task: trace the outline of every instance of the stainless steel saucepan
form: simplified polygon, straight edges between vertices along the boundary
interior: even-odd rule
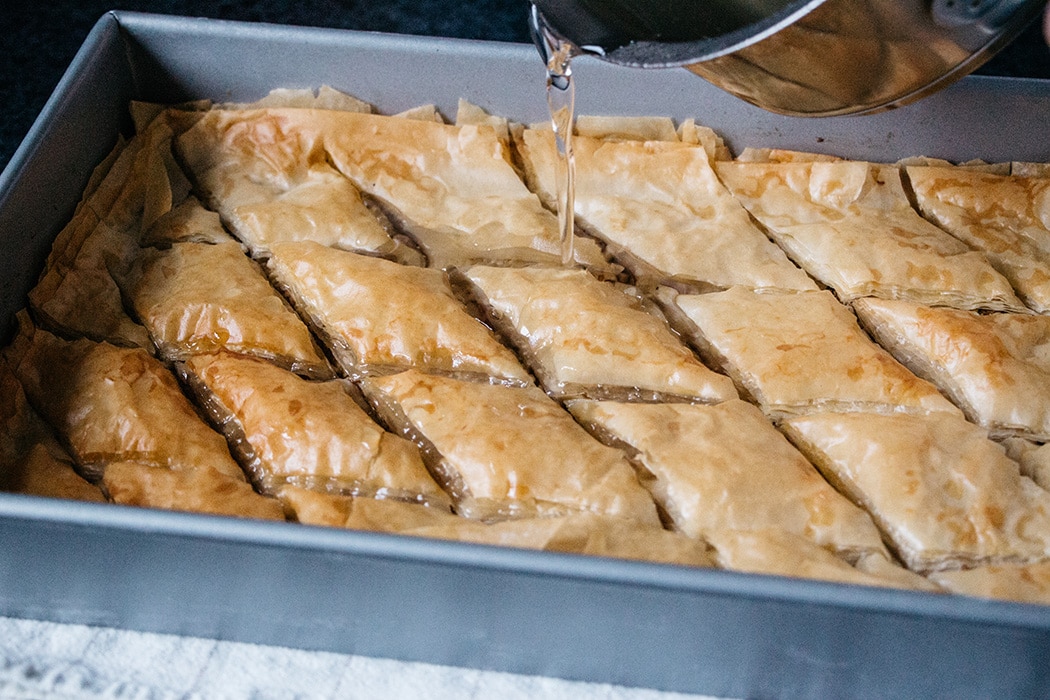
[[[651,68],[681,66],[741,98],[770,111],[796,116],[825,116],[876,112],[905,104],[941,88],[980,66],[1038,16],[1043,0],[533,0],[533,34],[568,41],[581,52],[618,64]]]

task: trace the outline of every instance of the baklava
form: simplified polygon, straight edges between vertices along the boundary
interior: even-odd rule
[[[457,272],[457,278],[470,297],[482,307],[489,322],[511,341],[548,393],[559,399],[577,397],[648,400],[719,401],[737,397],[731,380],[705,367],[680,341],[652,305],[634,289],[601,281],[586,271],[555,268],[503,268],[476,266]]]
[[[740,287],[725,291],[702,295],[676,295],[666,289],[662,301],[681,331],[692,341],[713,366],[722,368],[736,381],[743,394],[754,399],[765,412],[775,417],[825,411],[904,412],[960,412],[932,384],[917,377],[864,334],[853,314],[826,290],[791,294],[760,294]]]
[[[990,265],[986,257],[922,218],[909,204],[897,167],[836,160],[832,162],[770,163],[720,162],[715,165],[720,178],[793,260],[817,280],[833,289],[842,302],[865,296],[901,299],[960,308],[1024,312],[1025,308],[1006,279]]]

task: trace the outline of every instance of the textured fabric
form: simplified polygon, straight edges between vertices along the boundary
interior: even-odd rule
[[[439,699],[443,698],[521,700],[543,699],[602,700],[700,700],[705,697],[614,686],[329,653],[294,650],[284,648],[0,617],[0,698],[7,700],[308,700],[381,700],[387,698]]]

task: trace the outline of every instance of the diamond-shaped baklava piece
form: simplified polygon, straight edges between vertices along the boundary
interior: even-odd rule
[[[868,515],[836,491],[755,406],[738,399],[712,406],[681,404],[634,404],[577,400],[568,404],[573,415],[607,443],[624,449],[638,467],[643,481],[676,529],[698,539],[718,530],[775,530],[800,535],[853,560],[863,554],[885,551],[878,531]]]
[[[959,308],[1024,311],[1025,307],[1015,295],[1008,281],[990,265],[986,257],[922,218],[907,200],[898,168],[853,161],[797,163],[717,163],[717,174],[794,260],[813,277],[833,289],[843,302],[864,296],[896,298]]]
[[[266,257],[273,243],[283,241],[311,240],[325,245],[394,257],[404,251],[365,203],[358,189],[328,163],[316,133],[288,126],[280,118],[269,118],[267,110],[214,110],[207,113],[177,141],[177,148],[204,198],[256,257]]]
[[[864,334],[853,314],[827,291],[789,294],[762,294],[739,288],[703,295],[663,295],[662,300],[675,322],[713,366],[722,368],[770,415],[776,417],[821,411],[912,412],[959,412],[932,384],[917,377]]]
[[[162,357],[168,360],[184,359],[195,354],[225,350],[258,356],[307,375],[329,377],[332,371],[305,324],[267,280],[259,266],[244,254],[237,242],[215,244],[177,243],[168,248],[144,250],[138,262],[129,295],[136,314],[147,328]]]
[[[460,514],[485,520],[589,512],[632,519],[647,525],[658,523],[655,505],[622,453],[595,440],[559,405],[536,386],[510,387],[465,381],[409,371],[394,375],[364,379],[361,386],[387,423],[420,443],[431,470],[451,495]]]
[[[408,368],[520,384],[533,381],[512,352],[456,299],[442,271],[399,264],[305,242],[276,244],[267,266],[271,275],[323,338],[344,371],[352,377],[395,371]]]
[[[863,299],[854,302],[854,308],[863,324],[879,343],[920,376],[934,383],[961,408],[968,418],[989,430],[994,437],[1021,436],[1043,441],[1050,440],[1050,316],[994,313],[982,315],[969,311],[931,307],[895,300]]]
[[[352,387],[346,380],[310,381],[262,360],[225,354],[192,356],[180,367],[199,399],[222,429],[258,488],[265,493],[273,493],[285,483],[336,493],[406,500],[448,508],[448,498],[427,472],[416,446],[404,438],[387,432],[374,422],[350,395]]]
[[[576,166],[575,213],[582,227],[605,242],[609,252],[645,286],[666,284],[688,291],[704,291],[738,285],[759,289],[815,289],[815,284],[782,253],[751,221],[748,214],[717,179],[704,148],[690,143],[658,141],[610,141],[582,136],[573,140]],[[522,134],[521,150],[530,184],[552,204],[555,200],[557,166],[553,132],[531,128]]]
[[[868,511],[908,568],[921,572],[1004,563],[1029,563],[1050,557],[1050,494],[1019,473],[1018,465],[1007,457],[1002,447],[988,439],[985,431],[959,417],[945,414],[913,415],[818,414],[786,420],[781,427],[828,479]]]
[[[32,406],[54,427],[61,442],[69,449],[82,472],[94,477],[100,476],[110,462],[127,461],[174,469],[211,468],[244,481],[244,474],[230,454],[224,437],[207,426],[180,388],[173,374],[158,360],[140,348],[122,348],[85,339],[66,341],[38,328],[19,337],[14,348],[19,356],[14,369]]]
[[[1032,309],[1041,313],[1050,313],[1050,178],[1007,176],[949,167],[909,167],[906,172],[922,214],[935,223],[970,246],[985,253],[994,266],[1011,282],[1022,300]]]
[[[635,399],[673,398],[711,402],[737,397],[731,380],[710,370],[675,336],[656,308],[647,309],[643,298],[632,289],[598,280],[586,271],[551,268],[503,268],[475,266],[455,274],[483,309],[492,324],[515,345],[548,392],[558,398],[585,396],[590,398]]]

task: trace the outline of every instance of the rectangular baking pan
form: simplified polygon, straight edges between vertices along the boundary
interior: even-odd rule
[[[566,555],[0,494],[0,614],[261,643],[733,697],[1050,697],[1050,607]],[[530,46],[260,25],[116,12],[102,16],[0,180],[0,315],[8,334],[56,234],[72,212],[92,169],[127,127],[129,99],[169,102],[203,98],[240,101],[257,99],[274,87],[336,86],[391,112],[432,102],[451,117],[461,96],[493,112],[528,122],[546,119],[542,65]],[[575,62],[578,113],[689,116],[720,131],[734,149],[749,145],[814,150],[879,161],[920,154],[956,160],[1050,160],[1050,82],[1027,79],[970,78],[916,105],[871,117],[804,120],[769,115],[721,92],[684,71],[640,71],[613,67],[588,59]]]

